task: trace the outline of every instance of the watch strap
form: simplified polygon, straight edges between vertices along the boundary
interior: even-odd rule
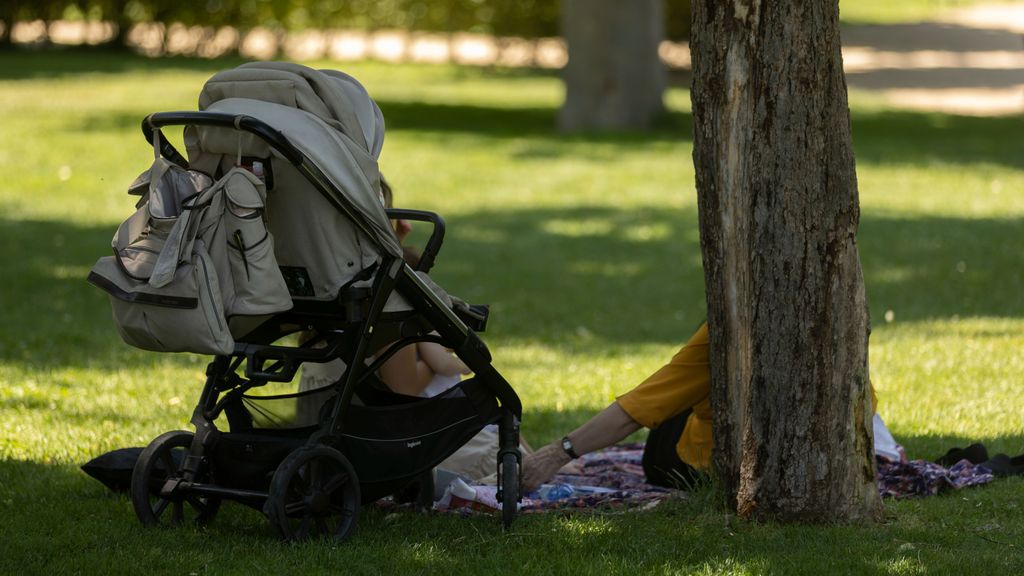
[[[572,459],[576,459],[580,457],[578,453],[575,450],[572,442],[568,436],[564,436],[561,440],[561,446],[564,452]]]

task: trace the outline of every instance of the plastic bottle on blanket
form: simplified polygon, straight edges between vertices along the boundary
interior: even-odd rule
[[[575,490],[572,485],[563,483],[558,483],[554,484],[545,484],[539,487],[536,492],[538,499],[547,502],[551,502],[570,498],[575,494]]]

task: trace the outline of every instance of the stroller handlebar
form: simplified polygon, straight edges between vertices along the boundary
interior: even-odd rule
[[[388,208],[384,210],[390,219],[401,219],[431,223],[433,227],[429,238],[417,264],[413,269],[429,273],[440,250],[445,236],[445,223],[441,216],[433,212],[418,210]]]
[[[188,163],[178,150],[159,133],[160,127],[177,125],[196,125],[224,127],[252,133],[264,141],[294,165],[300,165],[304,159],[304,155],[279,131],[258,119],[242,114],[237,115],[216,112],[194,111],[179,111],[175,112],[159,112],[148,115],[142,122],[142,131],[148,141],[152,141],[155,129],[158,133],[160,150],[163,156],[181,166],[188,168]]]

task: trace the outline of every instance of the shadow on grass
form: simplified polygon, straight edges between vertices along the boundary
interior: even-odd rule
[[[1024,292],[1024,277],[1014,271],[1024,270],[1024,252],[1016,248],[1024,236],[1024,222],[1019,219],[968,219],[947,217],[913,218],[867,215],[862,217],[859,238],[860,254],[875,325],[879,325],[882,313],[891,309],[901,318],[912,321],[933,318],[985,316],[1024,318],[1024,301],[1018,296]]]
[[[494,307],[492,332],[502,337],[563,344],[585,331],[589,339],[617,341],[679,340],[677,313],[685,317],[687,331],[702,317],[703,299],[699,249],[694,229],[684,224],[694,216],[655,210],[616,212],[601,208],[489,212],[449,219],[449,233],[434,276],[453,293],[475,302],[491,303]],[[0,323],[10,328],[0,333],[0,360],[42,366],[89,366],[115,369],[123,365],[127,350],[114,330],[106,294],[84,281],[96,259],[109,253],[113,226],[85,226],[61,222],[0,219],[0,243],[8,248],[0,257],[7,279],[0,288],[6,305],[0,312]],[[559,227],[599,226],[601,234],[565,235]],[[663,319],[637,324],[635,318]]]
[[[666,141],[692,140],[692,115],[685,113],[671,112],[664,116],[652,132],[589,133],[570,135],[559,135],[555,129],[558,109],[549,107],[522,108],[513,106],[508,108],[378,100],[389,131],[417,131],[447,133],[464,133],[497,138],[523,137],[557,140],[563,142],[598,142],[626,145],[651,142]]]
[[[857,112],[852,119],[856,159],[860,164],[929,166],[989,163],[1024,169],[1024,156],[1020,155],[1017,134],[1024,133],[1024,116],[991,118],[899,111]],[[554,108],[498,108],[478,106],[431,104],[417,102],[379,101],[390,132],[420,132],[441,135],[457,134],[504,141],[514,138],[530,139],[523,152],[513,155],[513,159],[536,157],[547,158],[586,155],[586,148],[561,146],[576,143],[596,143],[610,146],[608,161],[614,162],[614,148],[661,142],[692,142],[692,114],[673,112],[667,115],[657,129],[649,133],[636,133],[559,135],[554,129],[557,112]],[[146,113],[159,111],[153,110],[142,114],[130,112],[118,114],[86,115],[68,129],[80,132],[104,131],[122,129],[136,131]]]
[[[399,101],[377,100],[385,118],[388,133],[420,132],[444,135],[458,134],[500,140],[515,138],[530,139],[532,152],[526,152],[513,157],[540,157],[579,156],[586,153],[577,148],[565,149],[555,145],[584,142],[607,144],[613,146],[627,146],[660,142],[673,142],[692,139],[692,118],[689,114],[670,112],[663,117],[654,131],[646,132],[594,133],[562,135],[555,130],[557,109],[540,107],[512,107],[506,108]],[[68,126],[68,130],[86,134],[97,131],[133,130],[139,132],[142,143],[140,124],[147,114],[167,110],[149,110],[141,113],[135,109],[117,113],[89,114],[78,117],[75,123]],[[196,86],[197,95],[202,86]]]
[[[493,140],[504,146],[511,139],[525,139],[523,145],[509,155],[510,161],[569,157],[576,158],[584,157],[615,163],[617,149],[663,142],[692,142],[692,114],[674,112],[665,117],[657,130],[646,133],[560,135],[553,130],[557,110],[545,108],[493,108],[474,106],[382,101],[380,105],[385,115],[389,132],[419,132],[438,136],[436,146],[445,147],[444,137],[460,135]],[[887,111],[857,113],[853,118],[854,147],[859,166],[941,166],[993,164],[1024,170],[1024,161],[1017,135],[1024,132],[1024,116],[995,118],[972,117],[912,112]],[[145,115],[159,109],[141,113],[128,111],[119,114],[85,115],[66,128],[71,131],[86,134],[95,132],[125,130],[138,137],[125,145],[146,146],[139,127]],[[601,144],[594,147],[576,146],[572,144]],[[687,149],[680,161],[689,161]]]
[[[622,211],[593,206],[559,209],[486,211],[448,218],[448,238],[434,274],[446,287],[470,300],[492,303],[493,315],[491,332],[504,338],[522,339],[557,346],[580,342],[580,333],[598,342],[682,341],[704,315],[703,273],[694,211],[649,209]]]
[[[0,50],[0,80],[25,80],[52,79],[89,74],[149,74],[161,71],[208,71],[211,75],[216,71],[237,66],[248,60],[240,58],[205,59],[180,56],[152,58],[121,50],[101,47],[69,47],[64,49],[56,48],[41,50]]]
[[[108,226],[84,226],[62,222],[2,219],[0,226],[0,244],[6,247],[0,259],[7,272],[0,289],[4,306],[0,313],[0,322],[5,328],[0,334],[0,358],[7,362],[18,362],[41,367],[76,366],[101,366],[112,370],[124,361],[124,348],[113,326],[107,297],[84,280],[96,259],[110,253],[110,239],[115,229]]]
[[[482,286],[479,291],[465,290],[473,297],[504,296],[493,300],[500,311],[517,317],[511,327],[499,319],[494,330],[516,337],[535,337],[554,345],[572,336],[573,326],[583,326],[598,338],[616,342],[672,341],[703,315],[703,275],[695,212],[689,210],[668,212],[653,210],[620,212],[594,207],[576,209],[479,213],[450,220],[451,235],[437,273],[458,287]],[[1024,253],[1012,248],[1024,234],[1024,222],[1015,219],[901,218],[869,215],[863,216],[859,238],[863,268],[876,323],[889,308],[905,321],[961,316],[1024,317],[1024,277],[1007,271],[1024,269]],[[578,227],[589,232],[562,233],[560,222],[566,231]]]
[[[123,133],[127,132],[136,139],[122,143],[126,146],[150,146],[141,129],[142,122],[147,115],[158,110],[154,110],[140,114],[136,111],[127,111],[116,113],[99,114],[80,116],[76,124],[68,126],[68,131],[78,132],[84,137],[99,132]],[[175,135],[173,129],[167,129],[166,134]],[[180,130],[176,133],[180,135]]]
[[[494,312],[486,339],[521,340],[548,346],[597,349],[609,345],[682,342],[704,316],[703,278],[696,215],[692,210],[615,210],[594,205],[575,208],[484,211],[448,218],[448,236],[433,275],[448,290],[472,302],[491,303]],[[866,215],[861,222],[860,249],[875,324],[888,309],[904,322],[959,316],[1024,317],[1024,277],[1007,272],[1024,268],[1024,253],[1016,249],[1024,233],[1024,222],[1015,219],[905,218]],[[0,313],[0,360],[36,365],[121,367],[128,350],[114,331],[106,295],[84,281],[95,259],[108,253],[112,226],[82,226],[58,221],[0,220],[0,243],[7,248],[0,257],[6,280],[0,287],[5,305]]]
[[[1024,115],[996,118],[961,116],[936,113],[901,111],[882,111],[878,112],[854,112],[852,119],[855,152],[858,163],[909,165],[948,165],[989,163],[1024,169],[1024,157],[1020,153],[1019,133],[1024,133]]]

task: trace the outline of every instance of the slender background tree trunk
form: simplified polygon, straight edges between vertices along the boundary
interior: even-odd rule
[[[695,0],[691,42],[693,65],[694,153],[711,343],[716,468],[742,517],[816,523],[873,519],[880,513],[873,455],[867,350],[869,329],[865,294],[856,243],[859,209],[845,81],[840,50],[837,0],[783,2]]]
[[[561,27],[567,46],[569,59],[564,71],[566,97],[559,115],[559,128],[566,132],[598,130],[649,129],[664,111],[663,96],[666,80],[666,72],[658,54],[658,48],[664,36],[664,24],[661,0],[562,0]]]

